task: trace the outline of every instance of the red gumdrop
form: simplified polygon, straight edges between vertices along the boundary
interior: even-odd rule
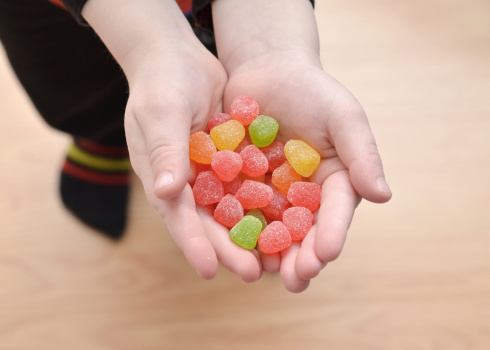
[[[255,99],[251,97],[247,96],[237,96],[232,102],[230,108],[230,114],[232,118],[238,121],[243,125],[247,125],[251,124],[254,119],[258,116],[259,112],[259,106]]]
[[[230,194],[235,195],[238,191],[240,188],[242,184],[242,181],[237,177],[231,181],[225,182],[227,181],[223,181],[222,183],[224,190],[225,195],[228,194]]]
[[[214,213],[214,217],[216,221],[229,228],[230,228],[237,224],[244,216],[244,210],[242,206],[238,200],[231,194],[226,194],[221,200],[216,207]]]
[[[262,153],[260,149],[254,145],[250,145],[241,150],[240,155],[243,160],[243,166],[241,171],[246,174],[253,177],[258,177],[263,175],[269,170],[269,165],[266,156]]]
[[[300,182],[294,182],[289,188],[287,195],[288,200],[295,206],[308,208],[312,213],[319,208],[321,200],[321,186],[315,183],[299,181]]]
[[[273,198],[270,204],[260,209],[265,216],[271,219],[276,220],[282,220],[283,213],[288,209],[291,205],[286,196],[281,192],[273,187]]]
[[[225,113],[218,113],[215,115],[209,120],[208,125],[208,129],[209,131],[216,126],[224,123],[232,119],[230,115]]]
[[[266,254],[271,254],[279,252],[287,248],[292,245],[292,240],[291,235],[285,226],[281,221],[273,221],[262,231],[259,237],[258,242],[259,247],[262,252]]]
[[[286,157],[284,151],[284,144],[277,141],[273,141],[269,146],[261,148],[262,153],[265,155],[268,160],[269,166],[269,172],[273,172],[277,168],[281,166],[286,160]]]
[[[239,145],[235,148],[234,152],[239,153],[246,147],[252,144],[245,138],[238,144]]]
[[[239,154],[232,151],[226,150],[216,152],[214,155],[211,162],[211,167],[222,181],[231,181],[236,178],[238,174],[242,168],[243,163],[242,158]]]
[[[304,207],[292,207],[284,211],[282,220],[284,224],[290,233],[293,241],[299,241],[303,240],[306,235],[309,231],[312,226],[313,222],[313,216],[312,212],[308,209]]]
[[[193,192],[196,203],[202,206],[217,203],[224,197],[224,191],[222,183],[217,175],[212,171],[206,171],[200,173],[197,177],[194,184],[193,188]]]
[[[260,182],[249,180],[245,180],[235,196],[239,201],[242,205],[244,209],[250,209],[261,208],[266,206],[270,204],[273,198],[273,192],[272,188],[265,184]]]

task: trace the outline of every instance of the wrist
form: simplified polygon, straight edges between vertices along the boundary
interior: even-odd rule
[[[312,6],[307,0],[293,0],[286,2],[279,0],[214,0],[213,5],[213,18],[219,58],[225,68],[229,74],[240,67],[255,65],[272,58],[283,58],[290,61],[290,63],[300,61],[320,66],[318,33]]]

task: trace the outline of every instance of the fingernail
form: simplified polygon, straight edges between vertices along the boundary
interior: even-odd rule
[[[166,186],[174,182],[174,178],[172,173],[170,172],[162,172],[157,178],[155,182],[155,189],[158,189]]]
[[[384,177],[380,177],[376,179],[377,186],[379,191],[390,193],[391,193],[390,187],[389,186],[386,181]]]

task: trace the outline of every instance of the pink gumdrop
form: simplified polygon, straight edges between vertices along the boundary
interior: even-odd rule
[[[274,188],[273,191],[273,198],[270,204],[260,209],[265,216],[271,219],[276,220],[282,220],[283,212],[291,206],[287,198],[283,193],[278,190]]]
[[[265,155],[268,160],[269,166],[269,172],[273,172],[277,168],[281,166],[286,160],[286,157],[284,151],[284,144],[277,141],[273,141],[269,146],[261,148],[262,153]]]
[[[239,201],[233,196],[233,195],[229,194],[224,196],[218,204],[214,212],[214,217],[216,221],[229,228],[230,228],[237,224],[244,216],[244,210]]]
[[[312,212],[308,209],[303,207],[291,207],[284,212],[282,220],[284,224],[290,233],[293,241],[299,241],[303,240],[306,235],[309,231],[312,226],[313,222],[313,216]]]
[[[262,252],[266,254],[271,254],[279,252],[289,247],[292,243],[292,239],[290,234],[284,224],[280,221],[273,221],[262,231],[259,237],[258,242],[259,247]]]
[[[216,126],[224,123],[232,119],[231,116],[225,113],[218,113],[215,115],[209,120],[208,125],[208,129],[209,131]]]
[[[288,191],[287,197],[293,206],[296,206],[308,208],[312,212],[316,211],[320,205],[321,199],[321,186],[315,183],[309,182],[299,181],[292,183]]]
[[[251,97],[247,96],[237,96],[232,102],[230,108],[230,113],[231,117],[239,122],[244,125],[248,125],[252,123],[259,114],[259,106],[255,99]]]
[[[269,168],[268,162],[266,156],[261,152],[259,148],[254,145],[250,145],[241,150],[240,155],[243,160],[243,166],[241,171],[246,174],[253,177],[257,177],[261,176],[265,174]]]
[[[238,191],[240,188],[242,184],[242,181],[237,177],[231,181],[225,182],[224,180],[222,183],[224,190],[225,195],[228,194],[230,194],[235,195]]]
[[[272,188],[265,184],[260,182],[249,180],[245,180],[235,196],[239,201],[242,205],[244,209],[250,209],[261,208],[266,206],[270,204],[273,198],[273,192]]]
[[[250,145],[251,144],[245,137],[238,145],[235,149],[234,152],[239,153],[246,147]]]
[[[222,181],[231,181],[236,178],[238,174],[242,168],[243,163],[242,158],[239,154],[229,150],[224,150],[216,152],[214,155],[211,162],[211,167]]]
[[[224,195],[224,191],[223,186],[218,176],[212,171],[206,171],[200,173],[197,177],[194,184],[193,188],[193,192],[196,203],[202,206],[205,206],[210,204],[217,203],[222,199]]]

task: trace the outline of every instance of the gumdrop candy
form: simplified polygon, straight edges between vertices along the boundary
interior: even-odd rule
[[[247,139],[246,136],[239,144],[235,149],[234,151],[238,153],[240,153],[243,149],[251,144]]]
[[[266,228],[267,226],[267,221],[264,215],[261,210],[257,209],[251,209],[253,210],[249,210],[246,215],[250,215],[255,217],[259,219],[261,221],[262,225],[262,230]]]
[[[211,167],[222,181],[231,181],[237,177],[238,173],[242,170],[243,162],[242,157],[237,153],[227,150],[219,151],[214,155],[211,163]]]
[[[243,125],[239,122],[235,120],[230,120],[222,124],[216,126],[210,131],[210,135],[213,142],[217,149],[221,151],[226,150],[234,151],[235,149],[245,137],[245,129]]]
[[[285,226],[289,232],[293,241],[299,241],[303,240],[306,235],[309,231],[312,226],[313,222],[313,216],[312,212],[308,209],[303,207],[291,207],[286,210],[283,214],[282,222]]]
[[[221,200],[216,207],[214,212],[214,216],[215,220],[225,226],[230,228],[236,225],[244,216],[244,210],[239,201],[231,194],[226,194]]]
[[[268,171],[269,167],[267,159],[265,155],[261,152],[259,148],[254,145],[249,145],[243,149],[240,153],[240,155],[243,160],[243,166],[241,171],[246,174],[253,177],[258,177],[264,175]]]
[[[277,134],[279,129],[279,125],[277,121],[273,118],[268,116],[260,115],[250,124],[248,129],[252,143],[258,147],[266,147],[270,145],[274,140]]]
[[[276,168],[272,174],[272,182],[278,190],[282,192],[283,194],[287,195],[289,188],[293,182],[302,181],[302,178],[293,168],[286,160],[280,167]]]
[[[252,123],[258,116],[259,112],[259,106],[255,99],[251,97],[247,96],[237,96],[232,102],[230,108],[230,114],[233,119],[239,121],[243,125],[248,125]]]
[[[265,183],[266,179],[265,174],[257,177],[254,177],[246,174],[242,172],[241,171],[238,175],[238,178],[243,182],[246,180],[256,181],[258,182]]]
[[[299,140],[289,140],[285,145],[284,151],[287,159],[296,172],[305,177],[309,177],[317,168],[319,166],[321,157],[319,153],[310,146],[310,145],[303,141]]]
[[[225,113],[218,113],[212,117],[208,122],[208,130],[212,130],[215,126],[220,125],[232,119],[230,115]]]
[[[260,149],[265,156],[268,160],[269,166],[269,171],[271,173],[285,162],[286,158],[284,152],[284,144],[278,141],[274,141],[268,146]]]
[[[308,208],[312,212],[316,211],[319,208],[321,200],[321,186],[315,183],[311,182],[307,182],[299,181],[301,182],[296,182],[291,185],[288,192],[287,197],[290,203],[294,206],[303,207]]]
[[[259,234],[258,244],[261,251],[266,254],[271,254],[279,252],[287,248],[292,245],[292,240],[291,235],[285,226],[281,221],[273,221]]]
[[[244,209],[251,209],[260,208],[266,206],[272,202],[273,196],[273,192],[272,188],[265,184],[260,182],[249,180],[245,180],[235,196],[239,201],[242,205]]]
[[[230,231],[230,236],[233,242],[242,247],[249,250],[255,248],[257,244],[257,241],[262,230],[262,225],[261,221],[257,218],[251,215],[245,215]]]
[[[213,142],[209,135],[202,131],[198,131],[190,135],[189,144],[189,157],[198,163],[207,164],[211,164],[211,161],[215,153],[217,152],[216,147]]]
[[[287,198],[283,193],[278,190],[274,188],[273,191],[273,198],[270,204],[262,208],[261,209],[265,216],[271,219],[276,220],[282,220],[283,215],[284,211],[290,207],[291,205]]]
[[[196,179],[193,188],[193,192],[196,203],[202,206],[217,203],[224,197],[224,189],[221,181],[217,175],[212,171],[200,172]]]
[[[223,181],[222,183],[224,190],[225,195],[228,194],[230,194],[235,195],[238,191],[242,184],[242,181],[237,177],[231,181],[227,181],[229,182]]]

